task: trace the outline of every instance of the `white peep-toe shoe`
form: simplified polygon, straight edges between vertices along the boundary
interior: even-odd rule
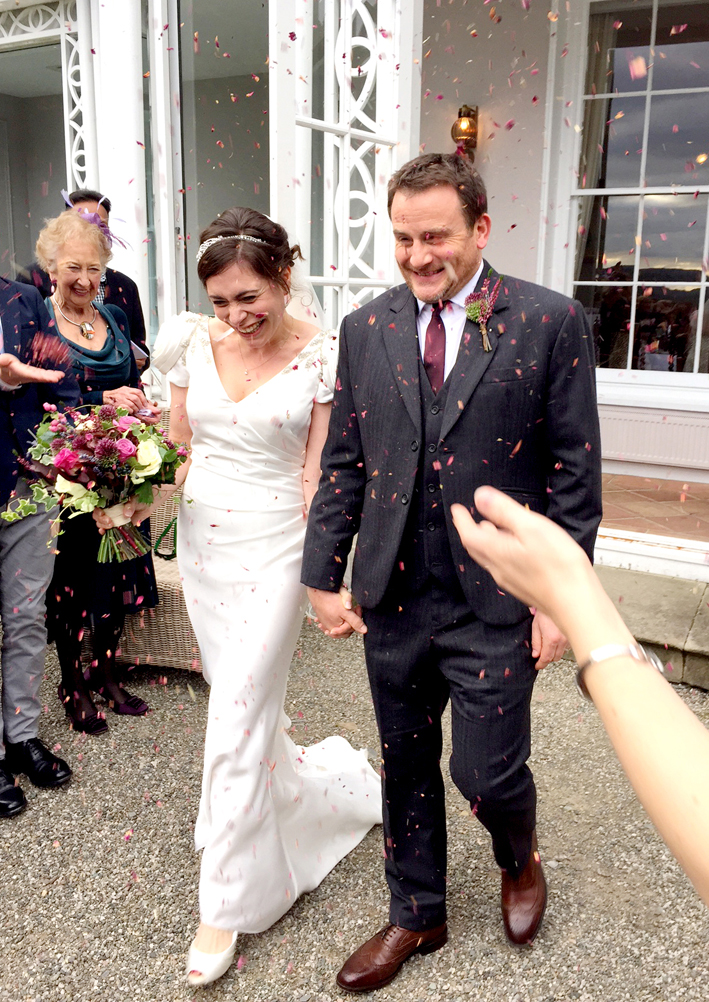
[[[233,961],[236,949],[237,937],[237,932],[233,932],[232,943],[223,952],[216,954],[202,952],[191,945],[188,952],[186,964],[187,979],[190,985],[197,986],[205,985],[217,980],[227,971]]]

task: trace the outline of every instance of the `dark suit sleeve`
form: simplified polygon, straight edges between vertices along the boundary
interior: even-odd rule
[[[132,279],[122,273],[114,271],[108,275],[106,305],[116,306],[125,312],[129,325],[131,340],[148,353],[145,323],[138,287]],[[146,362],[146,367],[149,363],[149,358]]]
[[[327,440],[321,458],[322,473],[318,491],[312,502],[306,536],[301,580],[307,586],[326,591],[337,591],[342,583],[353,539],[359,528],[366,479],[364,458],[351,388],[350,361],[347,339],[347,317],[341,327],[340,348],[335,390]]]
[[[77,406],[80,402],[80,394],[77,380],[72,370],[70,353],[66,344],[61,338],[37,289],[25,287],[22,294],[24,319],[28,328],[34,328],[33,334],[26,342],[26,356],[21,360],[40,368],[63,370],[66,375],[58,384],[35,384],[40,402],[54,404],[60,408]]]
[[[552,351],[549,369],[545,430],[548,447],[547,460],[548,505],[546,514],[570,533],[592,560],[595,540],[602,513],[601,488],[601,442],[596,397],[595,368],[592,337],[583,307],[575,300],[569,306]]]
[[[16,276],[15,281],[22,284],[29,285],[37,289],[44,300],[52,295],[51,282],[48,274],[41,268],[37,262],[32,263],[23,268],[18,268],[18,272]]]

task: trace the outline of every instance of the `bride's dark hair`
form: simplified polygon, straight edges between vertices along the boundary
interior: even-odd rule
[[[220,273],[235,263],[246,264],[257,274],[278,284],[286,294],[290,291],[285,273],[302,255],[299,245],[290,246],[286,229],[256,210],[244,207],[234,207],[224,211],[200,233],[200,244],[216,237],[224,238],[208,247],[199,260],[197,270],[200,281],[205,284],[208,279]],[[253,237],[257,240],[239,240],[240,236]]]

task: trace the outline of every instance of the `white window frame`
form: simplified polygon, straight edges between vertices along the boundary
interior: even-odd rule
[[[549,96],[546,107],[545,134],[547,139],[544,160],[539,239],[538,282],[573,296],[577,216],[576,212],[578,187],[575,182],[580,160],[590,15],[594,0],[572,0],[568,13],[564,4],[556,0],[552,6],[552,27],[549,56]],[[657,407],[660,400],[662,409],[709,412],[709,373],[673,373],[605,368],[596,370],[599,403],[635,407]],[[645,194],[679,191],[709,191],[709,186],[694,185],[645,188]],[[602,189],[605,195],[627,194],[626,189]],[[583,189],[585,197],[593,197],[589,189]]]

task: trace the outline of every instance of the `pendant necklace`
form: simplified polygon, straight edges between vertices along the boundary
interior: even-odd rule
[[[93,305],[93,315],[91,321],[76,322],[67,317],[53,296],[52,301],[61,315],[66,321],[79,328],[79,333],[87,340],[93,339],[95,332],[94,324],[97,316],[97,309]]]

